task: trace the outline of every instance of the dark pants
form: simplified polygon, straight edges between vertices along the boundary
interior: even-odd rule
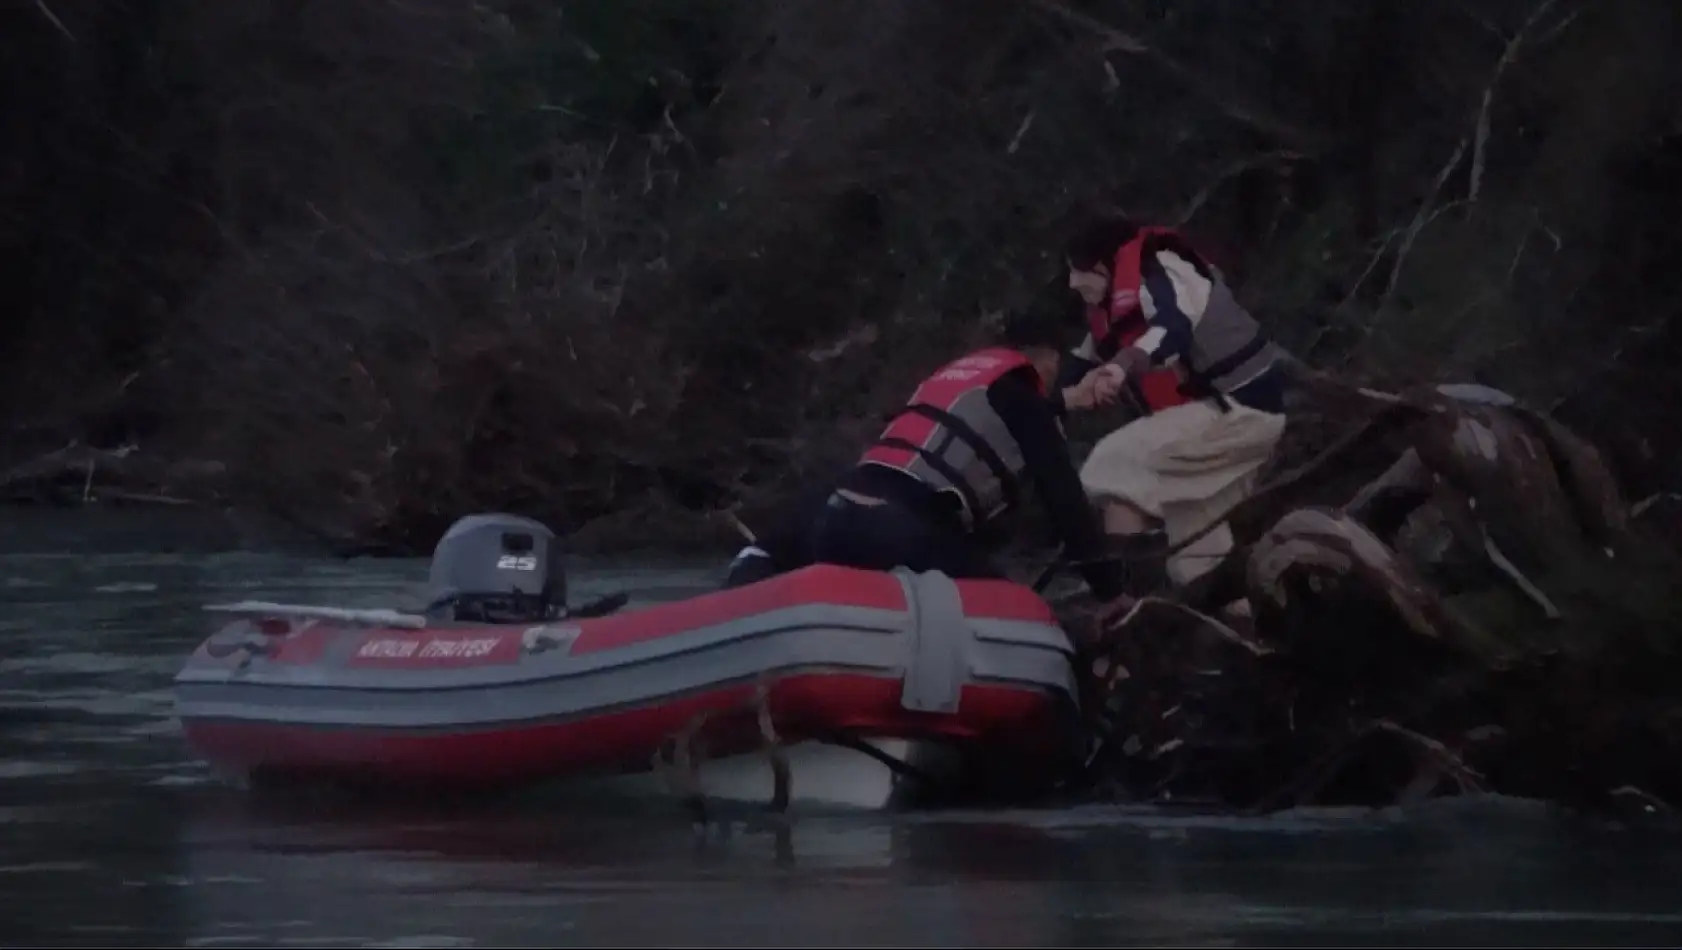
[[[769,554],[744,551],[730,565],[721,589],[729,589],[747,585],[779,575],[786,571]]]
[[[899,566],[918,572],[939,571],[953,578],[1000,578],[1004,576],[974,538],[948,519],[934,517],[900,501],[888,500],[878,505],[864,505],[834,494],[817,517],[813,537],[813,551],[816,561],[870,570],[887,571]]]

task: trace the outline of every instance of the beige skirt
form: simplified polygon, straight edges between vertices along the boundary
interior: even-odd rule
[[[1170,546],[1199,531],[1252,493],[1258,475],[1285,431],[1286,416],[1258,411],[1229,401],[1230,411],[1224,412],[1208,400],[1181,405],[1141,418],[1109,434],[1096,445],[1080,471],[1087,494],[1096,501],[1120,500],[1162,521]],[[1215,566],[1233,547],[1231,532],[1223,525],[1168,560],[1169,577],[1181,586]]]

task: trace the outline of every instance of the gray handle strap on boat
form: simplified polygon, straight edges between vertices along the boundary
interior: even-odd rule
[[[945,574],[934,572],[919,574],[899,567],[893,573],[904,589],[908,610],[908,631],[912,640],[906,665],[901,704],[907,710],[946,713],[958,711],[962,688],[970,667],[970,647],[974,635],[963,609],[962,597],[956,582]]]

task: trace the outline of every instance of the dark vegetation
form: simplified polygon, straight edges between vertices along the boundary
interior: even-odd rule
[[[1201,9],[1156,2],[785,3],[645,0],[575,2],[42,0],[5,9],[4,108],[11,119],[0,181],[0,258],[8,319],[0,385],[7,493],[50,498],[210,498],[273,509],[347,546],[425,547],[445,522],[469,509],[514,508],[617,545],[698,540],[709,512],[761,503],[841,458],[929,366],[969,344],[985,318],[1016,307],[1066,305],[1055,250],[1070,209],[1097,199],[1188,226],[1243,281],[1246,300],[1309,363],[1377,383],[1481,378],[1552,410],[1605,444],[1637,498],[1674,483],[1679,376],[1671,372],[1678,232],[1677,9],[1636,0],[1225,4]]]
[[[598,547],[716,543],[730,532],[721,511],[751,511],[843,461],[931,366],[974,343],[989,321],[1016,308],[1069,306],[1056,251],[1071,211],[1098,201],[1186,227],[1241,284],[1241,295],[1288,348],[1332,383],[1296,409],[1281,471],[1368,424],[1372,430],[1298,486],[1250,507],[1233,567],[1260,607],[1253,630],[1227,631],[1160,604],[1108,628],[1111,679],[1129,700],[1110,778],[1122,794],[1212,798],[1259,807],[1487,787],[1594,803],[1682,798],[1673,624],[1682,302],[1682,6],[1645,0],[1366,0],[1180,4],[1146,0],[860,0],[844,3],[695,0],[252,0],[37,0],[0,10],[6,161],[0,165],[0,288],[8,314],[0,360],[0,487],[12,499],[61,502],[213,502],[275,511],[344,549],[426,549],[446,522],[471,510],[521,510]],[[1419,386],[1475,380],[1512,392],[1529,409],[1443,408]],[[1402,408],[1351,394],[1350,383],[1417,394]]]

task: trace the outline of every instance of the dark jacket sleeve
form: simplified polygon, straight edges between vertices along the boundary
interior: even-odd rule
[[[1053,384],[1047,401],[1054,415],[1059,418],[1066,416],[1068,407],[1064,404],[1063,390],[1078,383],[1091,371],[1101,365],[1096,361],[1085,359],[1072,352],[1063,352],[1061,356],[1056,379]]]
[[[1096,596],[1106,601],[1122,594],[1118,565],[1099,562],[1106,554],[1105,538],[1097,514],[1088,500],[1068,451],[1068,446],[1049,404],[1023,376],[1014,374],[995,382],[989,390],[989,401],[1011,433],[1023,453],[1026,474],[1069,560],[1079,563],[1083,578]]]
[[[833,478],[813,483],[805,487],[778,507],[767,520],[765,530],[755,532],[758,542],[757,546],[767,553],[779,571],[791,571],[813,564],[811,540],[815,520],[834,489],[840,473]]]

